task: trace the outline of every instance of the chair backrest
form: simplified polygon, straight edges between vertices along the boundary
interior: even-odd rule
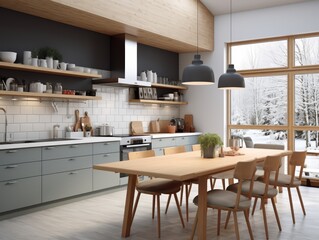
[[[164,148],[164,155],[167,155],[181,153],[186,152],[185,146],[178,146],[174,147]]]
[[[306,151],[294,151],[290,159],[289,163],[291,167],[291,184],[293,183],[295,176],[295,174],[296,166],[300,166],[299,176],[297,177],[300,181],[301,180],[304,166],[305,161],[307,153]]]
[[[154,157],[155,155],[155,151],[153,150],[148,150],[144,151],[130,152],[128,154],[128,159],[131,160],[142,158]]]
[[[245,193],[246,196],[250,198],[253,189],[255,173],[256,171],[256,161],[254,160],[255,161],[239,162],[237,163],[234,172],[234,178],[238,179],[238,187],[236,199],[236,204],[235,209],[237,209],[239,205],[242,190],[242,186],[243,182],[248,180],[250,183],[250,188],[248,193]]]
[[[243,138],[245,143],[246,148],[254,148],[254,144],[251,137],[245,137]]]
[[[274,156],[267,156],[266,161],[265,159],[263,167],[264,171],[264,174],[263,181],[265,184],[265,188],[264,193],[268,193],[268,191],[269,187],[276,188],[278,179],[279,171],[280,165],[281,167],[281,161],[282,157],[281,155],[278,155]],[[272,174],[274,174],[274,180],[272,183],[272,185],[269,185],[269,181],[271,173]],[[267,197],[267,195],[264,196]]]
[[[196,145],[192,145],[192,151],[196,151],[201,150],[201,148],[200,144],[194,144]]]
[[[270,149],[284,150],[285,148],[285,146],[281,144],[270,144],[256,143],[255,145],[254,143],[254,148]]]

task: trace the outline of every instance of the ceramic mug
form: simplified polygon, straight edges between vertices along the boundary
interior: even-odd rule
[[[67,66],[67,63],[63,62],[61,62],[60,64],[59,62],[58,68],[62,70],[66,70]]]
[[[40,67],[44,67],[47,68],[48,66],[47,67],[47,63],[46,59],[39,59],[39,65]]]
[[[59,65],[59,60],[53,60],[53,69],[57,69]]]
[[[72,63],[68,63],[67,65],[67,69],[70,70],[74,68],[75,68],[76,65]]]
[[[31,61],[31,65],[37,67],[38,65],[38,58],[32,58]]]

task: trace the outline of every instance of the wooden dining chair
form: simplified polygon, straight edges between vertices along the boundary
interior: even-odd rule
[[[301,206],[304,215],[306,215],[306,213],[303,202],[301,194],[299,187],[301,184],[301,180],[304,166],[307,153],[306,151],[298,151],[300,152],[294,151],[289,161],[290,170],[290,175],[283,174],[279,174],[277,183],[276,185],[280,187],[287,188],[288,192],[289,199],[293,224],[295,224],[295,219],[294,210],[291,193],[291,188],[296,188]],[[274,184],[275,182],[275,175],[271,173],[270,177],[270,181],[269,179],[270,184]],[[300,167],[298,176],[296,176],[296,167]],[[262,177],[258,179],[262,180]]]
[[[192,146],[192,151],[197,151],[201,150],[201,148],[200,144],[195,144],[193,145]]]
[[[250,237],[250,239],[253,239],[252,231],[249,220],[249,211],[251,203],[250,193],[251,193],[253,188],[254,182],[254,176],[256,169],[256,161],[249,161],[247,162],[238,162],[236,165],[233,177],[234,178],[238,179],[237,187],[237,192],[228,191],[219,189],[214,189],[207,192],[207,208],[218,209],[218,218],[217,235],[221,234],[220,233],[220,227],[221,211],[223,210],[229,213],[233,213],[235,229],[236,238],[240,240],[239,233],[237,216],[237,212],[243,212],[245,217],[246,222]],[[193,239],[196,231],[198,220],[198,210],[193,224],[192,235],[191,239]],[[245,182],[249,184],[247,196],[242,196],[242,187]],[[195,205],[198,205],[198,196],[196,196],[193,201]]]
[[[275,202],[275,198],[277,194],[277,182],[279,173],[279,169],[281,165],[281,155],[275,156],[268,156],[264,162],[263,169],[264,171],[263,182],[254,179],[254,182],[252,192],[250,188],[252,183],[248,182],[243,182],[241,189],[242,194],[249,196],[256,198],[255,199],[253,207],[252,214],[253,215],[255,211],[257,200],[261,198],[261,207],[263,215],[264,224],[266,239],[269,239],[268,227],[267,220],[266,209],[265,207],[267,199],[271,199],[272,204],[276,219],[279,230],[281,231],[281,225],[276,206]],[[238,183],[232,184],[227,187],[227,191],[238,192],[240,188]],[[274,177],[274,181],[270,185],[270,176],[272,173]],[[225,227],[226,229],[229,219],[229,212],[226,220]]]
[[[141,193],[148,194],[153,196],[152,209],[152,218],[154,219],[155,206],[155,202],[157,202],[158,236],[159,239],[161,236],[160,203],[160,195],[165,194],[174,195],[175,200],[178,211],[181,221],[183,228],[185,228],[181,210],[177,196],[177,192],[179,192],[181,187],[181,182],[167,179],[159,178],[153,178],[149,180],[140,181],[142,182],[137,181],[136,188],[138,195],[137,195],[133,209],[132,220],[133,221],[138,204]],[[148,151],[130,152],[128,154],[128,159],[131,160],[151,157],[155,156],[155,150],[146,150]]]

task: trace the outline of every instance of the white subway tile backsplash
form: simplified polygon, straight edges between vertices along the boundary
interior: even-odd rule
[[[80,113],[80,117],[84,117],[84,112],[87,111],[91,120],[93,127],[97,127],[106,123],[114,127],[114,134],[129,134],[130,121],[142,121],[144,131],[149,131],[149,122],[156,119],[167,120],[179,116],[179,107],[141,104],[134,104],[128,103],[129,89],[125,88],[107,87],[94,84],[93,88],[98,89],[97,95],[102,97],[102,100],[97,101],[61,102],[56,101],[57,110],[59,111],[55,112],[50,101],[17,101],[0,99],[0,106],[7,110],[8,126],[8,132],[14,136],[12,140],[41,139],[52,137],[52,133],[53,125],[60,124],[59,133],[59,137],[64,137],[66,127],[74,124],[75,120],[74,112],[77,108]],[[4,129],[4,117],[0,112],[0,139],[3,135]]]

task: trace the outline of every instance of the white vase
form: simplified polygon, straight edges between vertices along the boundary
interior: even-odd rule
[[[47,67],[53,69],[53,58],[51,57],[46,57]]]

